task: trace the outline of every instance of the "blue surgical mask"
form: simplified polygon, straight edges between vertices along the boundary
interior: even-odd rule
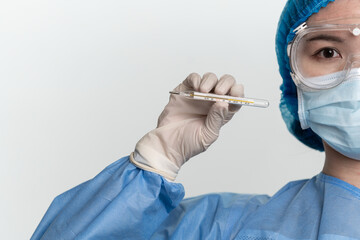
[[[305,91],[298,87],[298,102],[299,110],[298,112],[302,129],[310,128],[326,142],[330,146],[343,155],[360,161],[360,69],[352,69],[352,73],[346,81],[331,89],[315,91]],[[332,76],[325,75],[317,78],[321,81],[327,81],[327,78]]]

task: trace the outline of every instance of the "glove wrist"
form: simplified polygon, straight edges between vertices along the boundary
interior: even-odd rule
[[[130,156],[130,161],[136,166],[144,170],[156,173],[164,177],[170,181],[174,181],[177,175],[180,168],[173,163],[167,158],[150,147],[149,147],[144,144],[138,143],[136,146],[135,150]]]

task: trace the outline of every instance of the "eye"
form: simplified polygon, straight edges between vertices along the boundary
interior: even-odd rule
[[[324,48],[320,50],[315,53],[314,55],[320,58],[330,59],[331,58],[341,58],[341,56],[338,51],[332,48]]]

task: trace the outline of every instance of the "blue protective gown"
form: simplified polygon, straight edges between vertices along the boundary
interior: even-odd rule
[[[321,173],[311,179],[291,182],[285,186],[271,198],[265,195],[249,195],[229,193],[208,194],[183,200],[184,190],[182,184],[169,182],[159,175],[139,169],[129,162],[129,158],[125,157],[113,163],[92,179],[56,197],[43,218],[31,239],[65,240],[70,239],[195,239],[281,240],[298,239],[360,239],[360,189],[340,180]]]

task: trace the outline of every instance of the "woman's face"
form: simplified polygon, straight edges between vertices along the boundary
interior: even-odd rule
[[[334,29],[324,29],[326,30],[312,32],[303,37],[299,45],[298,44],[297,65],[299,70],[303,77],[309,78],[327,75],[342,71],[347,69],[360,68],[360,36],[353,33],[353,27],[349,27],[349,29],[344,30]],[[336,0],[333,2],[329,3],[326,7],[321,9],[318,13],[313,14],[306,22],[309,27],[314,26],[322,26],[326,24],[360,24],[360,0]]]

